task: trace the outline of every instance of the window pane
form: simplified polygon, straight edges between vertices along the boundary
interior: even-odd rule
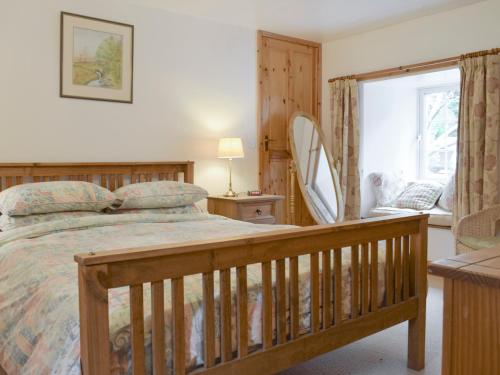
[[[433,178],[444,179],[453,173],[455,169],[457,140],[457,131],[460,93],[458,87],[448,88],[428,90],[424,91],[422,97],[421,106],[423,121],[422,126],[423,136],[421,148],[422,157],[422,161],[421,171],[425,178]]]

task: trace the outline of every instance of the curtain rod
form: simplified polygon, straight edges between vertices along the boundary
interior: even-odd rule
[[[336,80],[347,79],[355,79],[359,81],[384,78],[393,76],[413,73],[421,71],[446,68],[458,65],[458,63],[461,59],[482,56],[490,54],[500,54],[500,48],[495,48],[497,49],[485,50],[466,54],[443,59],[424,62],[375,71],[359,74],[337,77],[329,79],[328,82],[332,82]]]

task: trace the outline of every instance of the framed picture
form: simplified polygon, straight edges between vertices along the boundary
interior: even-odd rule
[[[131,103],[133,100],[133,68],[134,26],[95,18],[63,12],[61,18],[60,84],[60,97]]]

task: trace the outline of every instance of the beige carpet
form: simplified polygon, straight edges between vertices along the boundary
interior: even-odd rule
[[[429,290],[427,302],[426,354],[426,369],[419,372],[407,369],[406,365],[407,347],[407,323],[403,323],[337,350],[326,354],[282,372],[281,375],[313,374],[318,375],[401,375],[412,374],[439,375],[441,371],[442,304],[442,282],[440,278],[429,276]]]

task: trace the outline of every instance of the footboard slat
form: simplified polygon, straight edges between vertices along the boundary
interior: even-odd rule
[[[214,366],[215,362],[215,315],[214,292],[214,276],[212,272],[203,273],[203,311],[204,355],[204,361],[205,369]]]
[[[222,362],[226,362],[232,359],[231,322],[231,273],[230,269],[225,269],[220,271],[220,295],[221,329],[221,356]]]
[[[378,242],[371,242],[370,263],[370,269],[371,267],[370,273],[371,279],[370,284],[371,294],[370,299],[371,303],[371,307],[370,311],[375,313],[378,309],[378,251]]]
[[[362,277],[362,294],[361,307],[362,315],[368,314],[369,310],[369,296],[370,298],[369,289],[369,245],[365,242],[362,246],[361,262],[362,272],[361,279]]]
[[[402,287],[402,266],[401,261],[402,263],[401,254],[401,238],[397,237],[394,241],[394,270],[395,290],[394,295],[395,293],[395,302],[396,304],[400,303],[401,299]]]
[[[393,253],[393,239],[387,239],[386,242],[386,259],[385,266],[386,264],[385,277],[386,299],[386,304],[389,306],[393,304],[394,298],[394,276]]]
[[[334,269],[335,285],[334,304],[335,302],[334,317],[335,325],[341,324],[342,320],[342,300],[343,302],[342,293],[342,249],[339,248],[334,250]]]
[[[322,256],[322,277],[323,275],[322,284],[323,293],[322,306],[323,317],[322,320],[322,328],[325,329],[330,327],[332,323],[332,284],[331,261],[331,251],[329,250],[327,251],[323,251]]]
[[[311,322],[311,330],[313,333],[319,331],[319,321],[320,303],[319,296],[320,292],[319,277],[319,253],[316,252],[310,255],[310,300]]]
[[[276,262],[276,313],[277,339],[277,343],[280,344],[286,342],[286,280],[285,259],[278,259]]]
[[[151,282],[151,302],[152,306],[151,310],[152,340],[153,371],[153,375],[166,375],[165,347],[165,322],[164,313],[165,309],[164,298],[164,281]]]
[[[298,257],[291,257],[289,260],[289,274],[290,272],[289,281],[289,289],[291,325],[290,330],[291,339],[297,338],[299,334],[299,280]]]
[[[359,245],[351,246],[351,318],[354,319],[358,317],[359,313],[359,295],[360,285],[359,262]]]
[[[143,284],[139,285],[134,285],[130,286],[131,335],[132,356],[133,375],[144,375],[145,371],[145,355],[144,332],[144,318],[143,295]]]
[[[403,250],[402,259],[403,267],[402,265],[403,271],[403,300],[408,300],[410,293],[410,277],[409,244],[409,236],[403,236]]]
[[[180,278],[171,279],[172,306],[173,336],[173,366],[175,375],[180,375],[185,373],[185,336],[184,313],[184,281],[182,277]]]
[[[237,348],[238,352],[238,358],[242,358],[248,354],[248,302],[247,279],[247,266],[237,267],[237,336],[238,344]]]
[[[264,350],[272,346],[273,337],[272,316],[272,269],[271,262],[263,262],[261,268],[262,266],[262,335],[262,342]]]

